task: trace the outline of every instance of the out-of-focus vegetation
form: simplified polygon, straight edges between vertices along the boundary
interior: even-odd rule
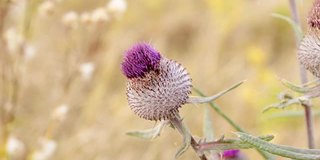
[[[229,116],[249,132],[257,135],[275,134],[275,143],[307,148],[307,141],[303,113],[301,106],[289,107],[286,112],[280,110],[261,113],[264,107],[276,101],[278,93],[285,89],[277,79],[281,77],[299,83],[299,71],[295,53],[296,49],[293,31],[286,22],[272,17],[272,12],[290,16],[288,2],[275,0],[266,1],[258,0],[205,0],[201,1],[187,0],[133,0],[123,1],[115,0],[109,1],[93,0],[89,1],[67,0],[1,0],[0,5],[0,129],[0,160],[9,157],[16,159],[103,159],[122,160],[127,159],[154,160],[172,159],[181,141],[181,137],[170,128],[166,128],[160,137],[151,142],[138,139],[125,135],[125,131],[154,127],[154,122],[139,119],[128,107],[125,93],[126,81],[119,68],[123,52],[134,43],[144,41],[152,43],[162,54],[183,64],[189,71],[193,79],[193,85],[207,94],[213,94],[243,79],[248,79],[244,85],[216,101]],[[194,106],[186,105],[181,109],[182,115],[194,135],[202,136],[202,122],[205,105]],[[216,138],[222,135],[233,136],[233,129],[213,111],[213,125]],[[306,1],[298,1],[301,23],[305,26],[307,12],[312,2]],[[260,159],[259,155],[254,150],[243,151],[253,159]],[[197,159],[196,155],[189,150],[181,159]],[[320,102],[314,101],[313,113],[318,113]],[[316,131],[319,130],[319,114],[315,118]],[[320,137],[316,133],[316,140],[320,145]]]

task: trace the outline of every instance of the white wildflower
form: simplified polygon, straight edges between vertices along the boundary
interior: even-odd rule
[[[40,149],[34,152],[33,157],[32,155],[32,160],[46,160],[50,159],[50,158],[54,153],[55,152],[57,147],[57,143],[55,141],[45,138],[41,138],[39,141],[40,145]]]
[[[127,4],[126,0],[111,0],[107,5],[107,10],[111,13],[118,15],[120,15],[125,12],[127,8]]]
[[[89,80],[92,76],[93,73],[95,69],[95,64],[90,62],[85,63],[81,64],[80,69],[81,77],[85,80]]]
[[[4,39],[8,50],[10,54],[14,53],[18,52],[18,51],[22,45],[24,41],[22,35],[19,34],[15,28],[10,28],[5,32],[4,37]]]
[[[22,156],[25,152],[25,147],[24,143],[17,138],[13,136],[9,136],[8,141],[7,139],[6,150],[9,156],[12,157],[22,157]]]
[[[95,9],[91,14],[91,19],[93,23],[104,23],[108,21],[110,19],[108,13],[107,15],[107,11],[103,8],[97,8],[99,9]]]
[[[62,21],[64,25],[70,28],[76,28],[78,25],[79,17],[77,13],[73,11],[71,11],[67,13],[63,16]]]
[[[36,51],[35,47],[31,44],[26,44],[24,50],[24,57],[26,61],[30,60],[31,59],[35,56],[36,52]]]
[[[59,106],[53,111],[52,116],[52,118],[59,121],[63,121],[66,117],[67,114],[69,110],[69,106],[67,104],[63,104]]]

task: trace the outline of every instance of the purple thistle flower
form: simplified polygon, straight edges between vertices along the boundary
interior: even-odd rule
[[[243,153],[242,154],[240,150],[236,149],[232,150],[227,150],[223,151],[222,155],[222,159],[225,160],[247,160],[247,158]]]
[[[234,158],[238,156],[240,152],[240,150],[225,150],[223,153],[223,157],[226,158]]]
[[[122,70],[124,74],[128,79],[127,92],[128,102],[131,109],[139,116],[145,119],[158,121],[159,120],[169,119],[174,117],[178,114],[180,106],[186,103],[190,93],[191,93],[191,79],[185,68],[178,63],[161,56],[155,49],[148,44],[144,43],[139,43],[135,45],[125,53],[124,61],[122,64]]]
[[[146,73],[147,73],[151,71],[155,71],[159,69],[159,64],[161,57],[160,53],[148,44],[146,43],[139,43],[135,45],[125,53],[124,61],[122,64],[122,70],[125,75],[127,78],[131,78],[144,77]]]

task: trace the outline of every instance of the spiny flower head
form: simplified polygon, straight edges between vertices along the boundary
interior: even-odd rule
[[[312,29],[314,29],[319,30],[320,28],[320,0],[315,0],[312,8],[310,12],[307,20],[308,20],[309,27]]]
[[[126,51],[122,65],[122,71],[127,78],[128,78],[127,93],[129,105],[134,112],[139,116],[145,119],[157,121],[172,118],[178,114],[181,105],[185,104],[191,92],[191,78],[183,66],[174,61],[161,56],[159,52],[150,45],[145,43],[138,43],[128,50]]]
[[[300,45],[298,53],[298,58],[301,64],[315,76],[319,78],[320,78],[320,37],[316,35],[312,34],[314,35],[306,35],[301,42]]]

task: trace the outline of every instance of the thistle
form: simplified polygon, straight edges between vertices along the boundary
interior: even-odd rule
[[[172,60],[170,60],[160,55],[161,54],[148,44],[144,43],[140,43],[135,45],[125,53],[124,61],[122,64],[122,70],[125,76],[128,78],[127,93],[129,105],[136,114],[144,119],[158,121],[173,118],[179,111],[178,109],[184,104],[186,103],[190,93],[192,85],[190,76],[184,67],[180,64]]]

